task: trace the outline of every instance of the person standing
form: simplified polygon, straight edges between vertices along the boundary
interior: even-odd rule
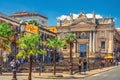
[[[15,62],[14,58],[10,63],[11,69],[11,71],[13,71]]]
[[[84,59],[83,64],[84,75],[85,73],[86,75],[87,67],[87,63],[86,59]]]
[[[80,59],[78,64],[79,74],[81,74],[82,64]]]
[[[19,69],[18,69],[20,65],[20,63],[18,59],[16,61],[16,70],[19,71]]]

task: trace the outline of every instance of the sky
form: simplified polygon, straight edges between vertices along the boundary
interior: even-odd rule
[[[69,15],[71,13],[79,14],[80,12],[84,12],[85,14],[90,13],[94,12],[93,11],[97,14],[105,17],[113,17],[115,21],[115,27],[120,27],[120,0],[0,0],[0,12],[10,15],[16,12],[26,11],[31,12],[36,12],[43,15],[48,17],[48,24],[49,26],[53,26],[57,25],[57,18],[62,15]]]

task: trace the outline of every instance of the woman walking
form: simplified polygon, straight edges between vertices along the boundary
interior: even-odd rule
[[[80,59],[78,64],[79,74],[81,74],[82,64]]]

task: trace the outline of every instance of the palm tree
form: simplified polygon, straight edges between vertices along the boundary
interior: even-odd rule
[[[46,52],[43,50],[38,48],[40,47],[37,45],[41,45],[42,43],[39,39],[40,35],[36,34],[30,34],[28,35],[24,35],[20,38],[19,42],[19,46],[18,46],[20,49],[19,53],[17,54],[17,58],[21,57],[24,58],[29,57],[30,63],[29,67],[29,71],[28,80],[31,80],[32,67],[33,57],[36,53],[39,54],[43,54]]]
[[[14,32],[10,25],[7,23],[3,23],[1,24],[0,25],[0,39],[9,41],[10,39],[11,41],[11,38],[14,34]]]
[[[31,20],[27,23],[29,24],[40,27],[40,25],[37,20]]]
[[[72,69],[73,66],[72,63],[73,65],[72,60],[72,51],[73,43],[76,39],[75,35],[72,33],[68,33],[65,37],[65,39],[66,43],[70,45],[70,74],[72,75],[73,74]]]
[[[47,39],[47,46],[54,49],[54,77],[56,74],[56,52],[57,48],[64,47],[64,41],[61,41],[59,38],[55,37],[56,38]]]
[[[14,32],[10,25],[7,23],[4,23],[0,24],[0,48],[2,48],[1,53],[1,63],[3,61],[2,58],[2,50],[7,51],[10,53],[11,51],[10,46],[9,46],[11,42],[11,40],[14,38],[12,38],[14,34]]]

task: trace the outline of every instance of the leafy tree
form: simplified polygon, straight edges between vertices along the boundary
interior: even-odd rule
[[[7,23],[3,23],[1,24],[0,25],[0,47],[2,47],[2,49],[7,51],[10,52],[11,52],[10,46],[9,46],[11,42],[13,39],[14,32],[11,26]]]
[[[18,58],[22,57],[23,58],[29,57],[30,62],[29,69],[29,73],[28,80],[31,80],[32,67],[33,57],[36,53],[39,54],[43,54],[46,52],[44,50],[40,49],[39,50],[39,45],[43,44],[41,43],[43,42],[39,39],[40,37],[40,35],[36,34],[28,34],[30,35],[25,35],[21,36],[20,40],[18,41],[19,45],[18,48],[19,46],[20,50],[18,54],[17,53],[17,58]]]
[[[47,46],[54,49],[54,77],[56,74],[56,51],[59,47],[60,48],[64,46],[64,41],[60,40],[60,39],[56,37],[54,38],[47,39]]]
[[[14,34],[14,32],[10,25],[7,23],[3,23],[1,24],[0,25],[0,49],[1,47],[4,51],[8,51],[10,54],[11,50],[10,47],[9,44],[10,46],[10,41],[11,41]],[[2,56],[0,60],[2,62],[3,61],[2,58]],[[1,54],[2,54],[2,53],[1,52]]]
[[[40,25],[37,20],[31,20],[27,23],[35,26],[40,26]]]
[[[72,71],[72,51],[73,43],[76,39],[75,35],[72,33],[68,33],[65,37],[65,42],[70,45],[70,74],[72,75],[73,74]]]

